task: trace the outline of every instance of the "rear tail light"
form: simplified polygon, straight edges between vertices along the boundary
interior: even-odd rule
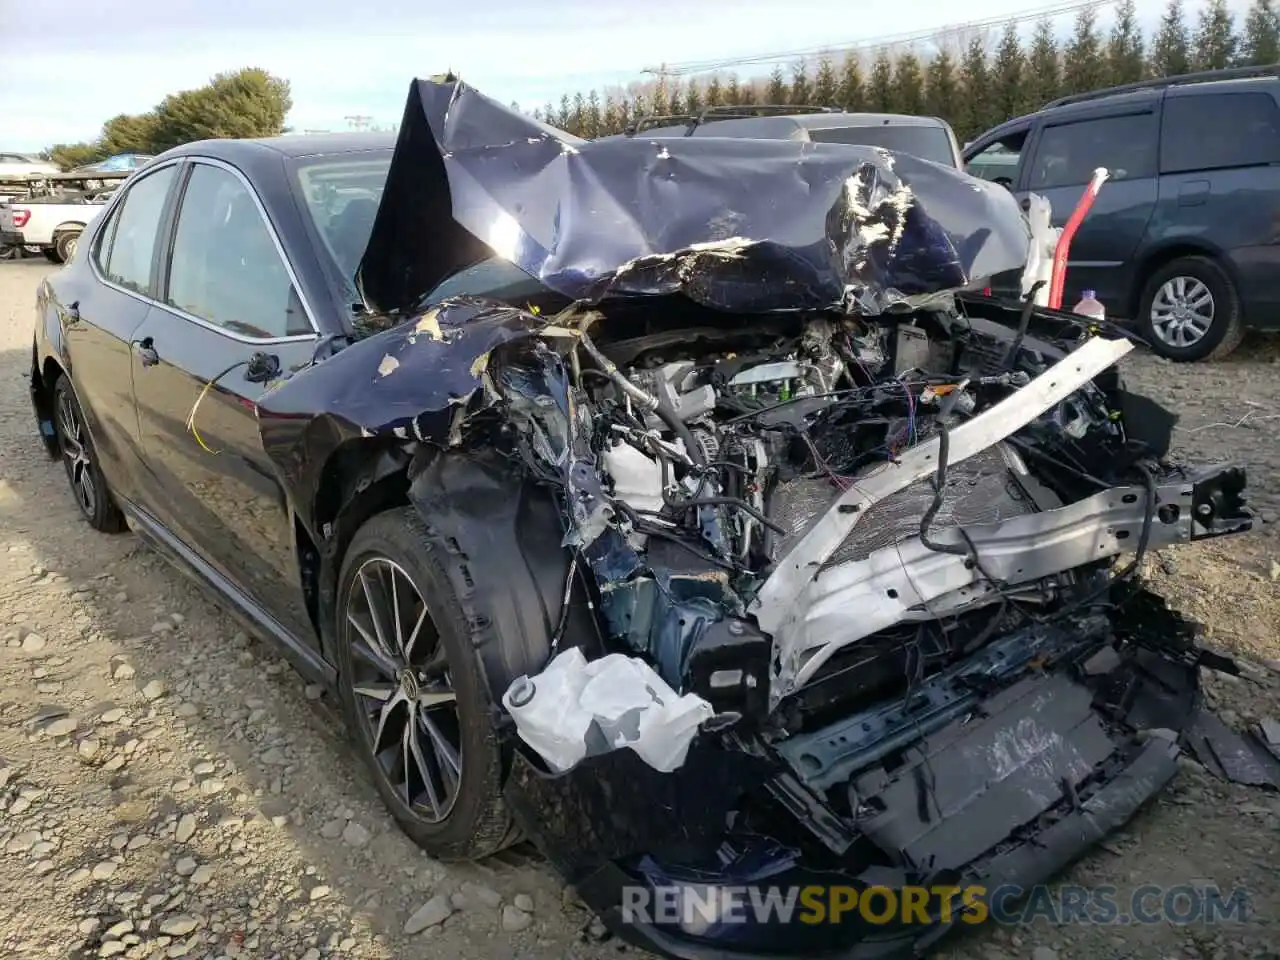
[[[12,220],[15,228],[23,228],[30,218],[32,212],[28,209],[14,207],[11,211]]]
[[[992,287],[984,287],[982,294],[985,297],[991,297],[992,293]]]

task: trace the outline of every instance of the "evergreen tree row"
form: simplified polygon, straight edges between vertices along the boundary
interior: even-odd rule
[[[854,111],[934,115],[947,119],[962,142],[1005,120],[1034,111],[1055,98],[1133,81],[1236,66],[1268,65],[1280,62],[1280,19],[1273,0],[1254,0],[1240,25],[1223,0],[1210,0],[1192,23],[1181,0],[1169,0],[1156,34],[1147,41],[1137,22],[1134,0],[1122,0],[1110,31],[1104,36],[1092,8],[1081,11],[1066,42],[1060,43],[1051,20],[1040,20],[1026,44],[1015,23],[1009,23],[992,52],[984,37],[976,37],[955,54],[944,48],[926,57],[911,50],[897,53],[881,48],[867,64],[861,52],[851,51],[840,61],[824,56],[816,64],[796,63],[787,74],[778,66],[769,77],[740,80],[734,73],[686,80],[668,77],[623,91],[568,95],[533,112],[537,118],[587,138],[619,133],[641,117],[655,115],[697,115],[704,107],[756,103],[832,106]]]

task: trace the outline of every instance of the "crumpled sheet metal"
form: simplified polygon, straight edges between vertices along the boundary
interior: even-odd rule
[[[459,412],[468,412],[473,397],[481,390],[490,355],[498,346],[556,331],[536,315],[504,304],[472,298],[457,298],[435,306],[421,314],[348,346],[323,361],[299,370],[269,391],[258,403],[259,430],[266,451],[279,468],[290,489],[309,471],[314,471],[335,446],[335,437],[390,435],[448,446]]]
[[[360,271],[359,284],[368,303],[382,311],[414,309],[441,280],[489,251],[509,260],[552,290],[574,300],[680,293],[710,308],[743,313],[830,308],[876,313],[903,301],[957,288],[1024,264],[1029,231],[1012,195],[1002,188],[930,162],[876,148],[790,141],[705,138],[614,138],[585,142],[513,111],[456,80],[413,82],[387,184]],[[439,223],[450,216],[459,233],[441,237]]]

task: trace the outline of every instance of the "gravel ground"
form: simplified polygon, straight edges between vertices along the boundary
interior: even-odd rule
[[[322,957],[599,958],[620,953],[533,852],[519,849],[481,865],[443,865],[423,855],[398,833],[346,749],[331,708],[268,648],[246,635],[205,596],[131,536],[94,535],[79,519],[59,465],[46,460],[35,436],[26,391],[34,287],[49,267],[29,262],[0,265],[0,900],[0,957],[252,957],[317,959]],[[1249,921],[1218,926],[1031,926],[967,931],[937,954],[951,958],[1200,957],[1274,956],[1280,937],[1280,799],[1213,780],[1188,764],[1173,787],[1112,841],[1075,866],[1064,880],[1132,889],[1144,883],[1246,886],[1252,901]],[[1271,527],[1250,536],[1170,552],[1150,560],[1151,577],[1206,624],[1215,642],[1262,663],[1249,681],[1206,678],[1210,692],[1237,725],[1279,712],[1280,539]],[[1250,467],[1255,506],[1280,522],[1280,344],[1251,340],[1231,362],[1180,368],[1143,356],[1127,362],[1130,379],[1177,406],[1182,449],[1201,457],[1239,457]]]

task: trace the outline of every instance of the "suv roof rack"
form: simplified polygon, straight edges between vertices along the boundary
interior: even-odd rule
[[[1085,93],[1071,95],[1054,100],[1044,106],[1042,110],[1148,89],[1159,89],[1179,85],[1214,81],[1247,79],[1280,75],[1280,64],[1202,71],[1130,83],[1101,89]]]
[[[652,127],[683,123],[687,125],[686,135],[690,135],[697,126],[710,120],[739,119],[761,116],[843,112],[840,108],[827,106],[780,104],[743,104],[705,107],[698,115],[689,114],[645,116],[627,128],[625,134],[631,137]]]

